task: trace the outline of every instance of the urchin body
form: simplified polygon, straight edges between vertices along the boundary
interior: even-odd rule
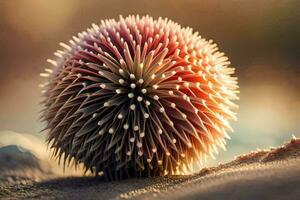
[[[236,118],[234,113],[229,109],[237,106],[231,101],[237,99],[236,93],[238,88],[236,78],[231,76],[235,69],[227,67],[230,63],[223,53],[218,52],[215,44],[202,38],[190,28],[183,28],[179,25],[167,19],[154,20],[150,17],[130,16],[126,18],[120,17],[120,21],[110,20],[102,21],[100,25],[94,25],[89,29],[73,37],[69,45],[60,43],[64,49],[56,52],[57,60],[47,60],[55,66],[40,75],[48,77],[47,83],[43,84],[45,98],[44,103],[43,118],[46,122],[49,131],[47,139],[59,160],[62,156],[65,162],[74,158],[75,163],[83,163],[86,169],[97,173],[102,171],[108,179],[119,179],[124,177],[145,176],[152,176],[170,174],[185,174],[191,172],[194,165],[200,163],[208,155],[212,156],[218,152],[217,146],[225,148],[227,132],[231,128],[227,121]]]

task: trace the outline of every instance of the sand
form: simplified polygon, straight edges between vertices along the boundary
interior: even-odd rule
[[[258,199],[295,199],[300,200],[300,139],[294,138],[289,142],[278,148],[254,152],[241,156],[230,162],[216,167],[205,168],[195,175],[185,176],[175,176],[148,178],[130,179],[117,182],[106,182],[102,177],[62,177],[49,174],[42,178],[39,171],[39,178],[30,178],[31,175],[23,176],[21,171],[10,172],[9,175],[3,176],[3,171],[0,180],[0,199],[105,199],[166,199],[245,199],[249,200]],[[33,169],[30,174],[36,174]],[[29,173],[30,169],[26,169],[27,173]]]

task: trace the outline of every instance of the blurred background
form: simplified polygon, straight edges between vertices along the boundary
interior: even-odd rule
[[[33,136],[41,139],[41,144],[45,133],[39,133],[43,126],[38,120],[41,100],[38,85],[41,81],[39,74],[47,66],[46,59],[53,58],[53,52],[59,48],[58,43],[62,41],[66,42],[74,35],[102,19],[111,18],[117,18],[121,13],[124,17],[129,14],[150,15],[156,18],[160,16],[169,18],[184,26],[188,26],[199,32],[204,38],[213,40],[218,44],[221,51],[225,52],[236,69],[240,87],[240,97],[238,115],[238,121],[233,123],[234,131],[231,135],[232,139],[228,143],[226,152],[222,151],[215,162],[221,162],[231,160],[236,155],[260,148],[268,148],[272,146],[277,146],[290,139],[292,135],[300,137],[300,11],[300,0],[229,0],[225,1],[209,0],[205,1],[193,0],[141,0],[133,1],[111,0],[107,1],[53,0],[49,1],[29,0],[0,0],[0,139],[0,146],[12,143],[26,143],[29,147],[33,141],[29,137]]]

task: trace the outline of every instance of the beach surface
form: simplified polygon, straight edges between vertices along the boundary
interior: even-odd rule
[[[280,147],[267,150],[260,150],[243,155],[230,162],[213,167],[205,168],[193,175],[185,176],[171,176],[148,178],[129,179],[121,181],[107,182],[102,177],[66,175],[56,174],[53,171],[46,163],[42,163],[33,155],[26,151],[14,146],[4,147],[0,148],[0,199],[103,199],[107,200],[114,199],[182,199],[236,199],[255,200],[266,199],[279,200],[283,199],[296,200],[300,200],[300,139],[294,138]]]

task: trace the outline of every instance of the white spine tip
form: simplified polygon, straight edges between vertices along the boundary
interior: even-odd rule
[[[101,129],[98,133],[99,135],[103,135],[104,133],[105,132]]]
[[[134,131],[138,131],[139,129],[139,127],[138,126],[134,126]]]
[[[51,69],[45,68],[45,70],[46,72],[51,74],[52,72],[53,74],[53,70]]]
[[[128,93],[128,97],[131,98],[135,97],[134,96],[134,94],[132,93]]]
[[[138,95],[137,99],[140,103],[143,99],[143,97],[139,96]]]
[[[137,147],[140,148],[142,147],[142,143],[141,142],[137,142]]]
[[[124,84],[125,80],[124,82],[124,79],[119,79],[119,83],[122,84]]]
[[[144,87],[141,91],[144,95],[147,91]]]
[[[147,107],[148,106],[151,104],[150,101],[147,100],[145,103]]]
[[[114,129],[112,128],[110,128],[108,132],[111,134],[115,133],[114,132]]]
[[[130,79],[135,79],[135,75],[134,74],[130,74]]]
[[[60,58],[64,57],[58,52],[55,52],[54,55]]]
[[[146,135],[144,134],[146,133],[142,132],[138,135],[142,138]]]
[[[159,129],[158,132],[160,134],[164,133],[163,132],[162,129]]]
[[[122,69],[120,69],[118,70],[120,74],[124,74],[124,70]]]
[[[49,74],[47,73],[40,73],[40,76],[43,77],[49,77]]]
[[[103,72],[102,71],[98,71],[98,75],[99,73],[102,77],[103,76]]]
[[[57,66],[57,62],[51,59],[47,59],[47,62],[53,65],[53,66]]]
[[[105,84],[100,84],[100,86],[103,90],[106,86]]]
[[[129,127],[129,125],[128,124],[124,124],[123,127],[126,131]]]
[[[159,97],[156,95],[154,95],[154,99],[157,100],[159,100]]]
[[[149,118],[149,114],[147,113],[145,113],[144,116],[144,118],[147,118],[145,119]]]
[[[157,88],[160,86],[156,85],[151,86],[155,89],[159,89]]]
[[[130,109],[133,110],[135,110],[136,107],[133,103],[131,106],[130,104]]]
[[[132,89],[136,88],[136,84],[132,83],[131,82],[130,86]]]
[[[118,119],[122,119],[123,117],[124,116],[120,113],[119,115],[118,113]]]
[[[59,45],[68,50],[71,51],[71,47],[68,45],[62,42],[60,42]]]
[[[139,79],[138,81],[140,84],[144,83],[144,80],[143,79]]]

